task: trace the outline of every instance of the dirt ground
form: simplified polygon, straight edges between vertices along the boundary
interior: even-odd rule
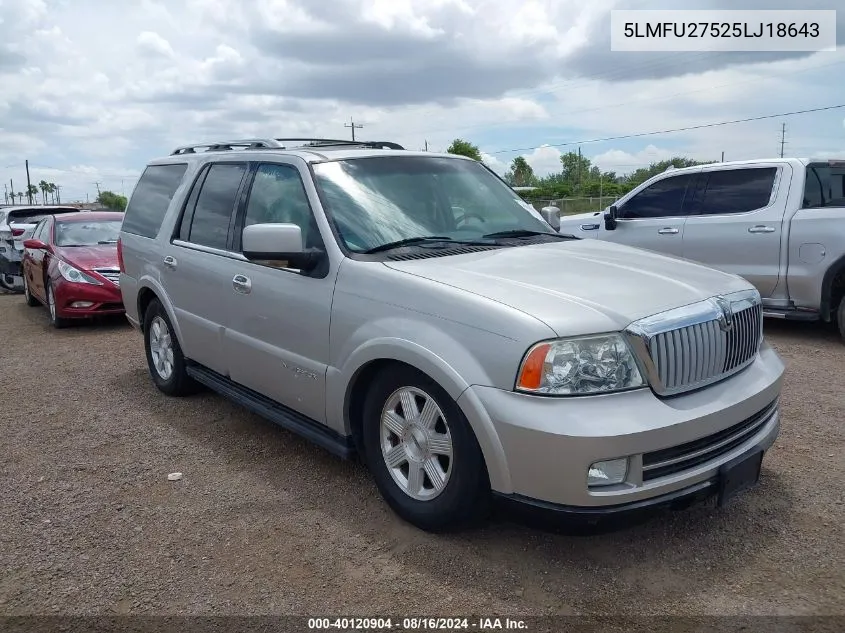
[[[830,326],[767,322],[767,337],[788,364],[781,437],[765,459],[762,483],[722,511],[707,507],[656,514],[646,523],[598,535],[572,536],[516,522],[502,512],[479,530],[451,536],[431,536],[403,523],[388,510],[363,466],[344,462],[212,394],[172,400],[157,392],[147,374],[141,337],[122,320],[51,331],[44,308],[27,308],[21,295],[0,295],[0,401],[0,614],[329,614],[369,616],[401,613],[422,615],[495,614],[845,614],[845,347]],[[168,482],[167,473],[183,472],[182,481]]]

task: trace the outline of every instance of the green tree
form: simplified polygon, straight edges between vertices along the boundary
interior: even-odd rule
[[[47,203],[47,194],[49,190],[49,184],[45,180],[41,180],[38,185],[39,188],[42,194],[42,200],[44,205],[48,204]]]
[[[27,187],[27,196],[30,204],[34,204],[37,199],[38,191],[38,186],[30,184]]]
[[[475,145],[462,139],[455,139],[446,151],[447,153],[465,156],[481,162],[481,156],[479,148]]]
[[[125,211],[128,201],[126,197],[110,191],[101,191],[97,198],[97,202],[109,209],[120,211]]]
[[[692,159],[679,156],[650,164],[648,168],[640,168],[628,175],[624,182],[628,187],[628,191],[652,177],[665,171],[670,167],[680,168],[706,164],[715,161],[697,161]]]
[[[509,169],[505,175],[505,180],[513,186],[533,186],[537,184],[537,179],[531,167],[523,156],[518,156],[512,162]]]

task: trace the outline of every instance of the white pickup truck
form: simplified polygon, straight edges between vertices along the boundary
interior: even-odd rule
[[[744,277],[756,287],[763,298],[764,316],[788,319],[836,321],[845,340],[845,160],[778,158],[765,160],[726,162],[679,169],[670,169],[641,184],[604,211],[561,217],[555,207],[546,207],[542,212],[546,220],[560,232],[635,246],[691,260]]]

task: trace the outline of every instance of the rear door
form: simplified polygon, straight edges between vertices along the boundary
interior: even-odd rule
[[[598,239],[606,240],[677,256],[682,255],[686,216],[684,202],[695,181],[696,172],[686,172],[682,174],[666,176],[652,183],[617,205],[618,215],[617,227],[613,230],[607,230],[599,215]]]
[[[183,209],[172,244],[163,262],[161,281],[173,305],[182,335],[181,345],[187,357],[223,375],[229,375],[229,363],[223,350],[223,342],[234,304],[232,294],[233,254],[228,248],[230,229],[243,181],[248,169],[248,162],[215,162],[205,166],[195,181]]]
[[[683,257],[747,278],[764,297],[771,297],[779,278],[782,228],[789,183],[792,176],[792,167],[786,163],[760,163],[745,167],[706,167],[694,194],[684,231],[683,244]]]

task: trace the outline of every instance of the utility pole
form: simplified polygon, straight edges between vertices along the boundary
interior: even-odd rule
[[[719,162],[724,162],[724,151],[722,151],[721,156],[721,161]]]
[[[7,187],[4,182],[4,203],[7,204],[8,204],[8,187]]]
[[[350,118],[350,124],[344,124],[344,127],[349,128],[351,128],[352,132],[352,141],[355,141],[355,128],[359,129],[363,128],[363,124],[355,124],[351,117]]]
[[[57,197],[57,204],[61,204],[61,200],[60,195],[61,186],[60,185],[56,185]]]
[[[98,199],[99,197],[101,192],[99,187],[100,183],[98,182],[94,182],[95,185],[97,189],[98,195]]]
[[[581,185],[581,150],[579,145],[578,150],[578,183],[579,191],[580,193]]]
[[[10,182],[11,194],[12,202],[13,206],[15,202],[14,197],[15,199],[15,190],[14,188],[13,181],[10,177]]]
[[[28,163],[28,159],[25,161],[27,181],[27,195],[30,206],[33,204],[31,190],[30,176]]]
[[[784,123],[786,122],[782,123],[782,131],[780,149],[780,157],[783,158],[784,154],[785,136],[786,128],[786,124]]]

